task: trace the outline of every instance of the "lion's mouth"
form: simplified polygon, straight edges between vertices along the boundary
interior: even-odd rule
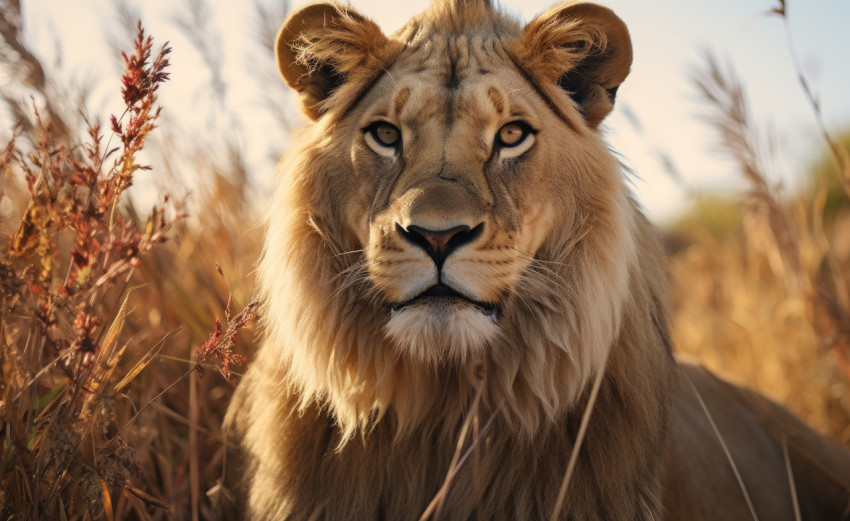
[[[480,309],[486,316],[496,317],[499,313],[500,307],[498,303],[476,301],[458,292],[452,288],[442,283],[437,283],[413,298],[407,301],[399,303],[392,303],[390,306],[393,311],[398,311],[409,305],[432,299],[438,300],[439,299],[456,299],[464,301],[473,305]]]

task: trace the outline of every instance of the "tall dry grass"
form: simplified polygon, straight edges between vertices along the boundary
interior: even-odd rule
[[[719,148],[733,159],[750,189],[739,207],[731,201],[706,205],[703,210],[719,210],[725,217],[703,212],[684,221],[677,231],[687,245],[672,257],[670,269],[673,281],[674,337],[679,351],[696,356],[707,365],[781,402],[832,438],[850,447],[850,242],[850,165],[846,150],[840,146],[825,127],[819,106],[795,58],[799,80],[817,123],[833,170],[826,175],[808,175],[808,186],[796,194],[785,194],[770,180],[778,177],[770,169],[777,150],[770,136],[764,136],[753,121],[745,90],[731,66],[724,66],[708,54],[704,67],[693,78],[708,110],[707,120],[717,131]],[[786,26],[790,50],[794,52],[784,1],[772,12],[781,17]],[[725,234],[710,226],[726,219]]]
[[[5,519],[226,519],[235,493],[224,486],[226,443],[220,425],[240,370],[238,354],[251,355],[254,339],[250,331],[238,337],[239,349],[233,347],[234,334],[252,315],[253,267],[262,238],[241,145],[213,137],[189,153],[160,139],[158,170],[142,171],[141,144],[130,139],[131,117],[144,137],[175,131],[156,119],[155,96],[166,68],[146,39],[137,35],[123,87],[126,115],[102,130],[81,110],[86,94],[63,85],[26,45],[17,0],[0,0],[0,65],[14,76],[18,90],[2,92],[3,102],[18,123],[13,138],[0,143],[0,230],[5,238],[0,245],[0,384],[3,449],[0,465],[0,514]],[[769,153],[748,113],[742,87],[726,70],[713,63],[700,80],[726,148],[736,157],[752,187],[750,202],[734,212],[718,234],[717,220],[698,214],[677,231],[679,246],[671,261],[677,347],[775,398],[836,439],[850,446],[850,397],[847,373],[847,283],[850,260],[850,212],[844,192],[829,191],[823,176],[804,193],[782,195],[770,184]],[[129,186],[172,171],[174,180],[187,164],[200,175],[191,203],[141,212],[125,193]],[[226,105],[226,80],[209,47],[214,36],[204,24],[204,2],[196,2],[181,23],[209,62],[217,108]],[[280,14],[260,13],[258,33],[270,41]],[[848,179],[840,148],[824,129],[834,161],[844,183]],[[277,97],[267,100],[283,128],[291,122]],[[827,196],[838,202],[823,210]]]

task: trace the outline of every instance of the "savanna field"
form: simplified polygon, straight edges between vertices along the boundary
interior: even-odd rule
[[[108,44],[122,70],[107,79],[119,103],[102,112],[90,112],[86,87],[70,81],[29,47],[18,0],[0,0],[0,60],[3,114],[0,141],[0,413],[3,446],[0,464],[0,516],[3,520],[68,519],[226,519],[238,492],[227,487],[227,440],[221,426],[230,397],[259,339],[253,275],[262,240],[260,189],[245,160],[245,143],[228,135],[192,136],[191,147],[174,137],[180,128],[158,96],[178,71],[170,44],[148,33],[129,8],[115,13],[118,38]],[[834,441],[850,446],[850,132],[824,125],[822,110],[801,67],[799,103],[811,111],[813,152],[802,183],[792,189],[782,188],[773,175],[773,143],[751,114],[746,89],[728,62],[708,56],[694,67],[693,92],[719,147],[748,189],[715,194],[694,190],[683,213],[660,224],[669,250],[675,348],[737,382],[756,389],[783,404]],[[227,81],[213,52],[200,1],[178,25],[196,45],[212,78],[211,88],[197,95],[212,98],[214,110],[223,106]],[[296,124],[278,102],[284,88],[274,72],[271,48],[264,49],[268,70],[251,80],[266,86],[267,104],[283,135]],[[284,11],[259,13],[258,42],[270,42]],[[770,14],[776,24],[786,23],[783,1]]]

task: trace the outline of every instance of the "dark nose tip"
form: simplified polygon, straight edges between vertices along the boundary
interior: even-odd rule
[[[400,234],[410,243],[423,249],[434,261],[439,272],[446,258],[458,248],[471,242],[481,235],[483,228],[483,222],[472,228],[466,225],[459,225],[446,230],[431,230],[411,224],[406,230],[399,225],[396,226]]]

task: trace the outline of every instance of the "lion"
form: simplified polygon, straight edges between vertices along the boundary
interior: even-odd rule
[[[275,42],[279,69],[309,120],[282,162],[259,266],[265,341],[235,395],[227,418],[244,451],[245,517],[260,520],[595,520],[838,519],[849,516],[850,456],[769,400],[720,380],[698,366],[676,361],[670,343],[666,258],[655,229],[644,216],[600,130],[632,65],[632,49],[627,26],[607,7],[572,0],[552,7],[524,26],[486,0],[434,0],[431,6],[390,37],[353,8],[331,3],[312,4],[294,13],[284,23]]]

